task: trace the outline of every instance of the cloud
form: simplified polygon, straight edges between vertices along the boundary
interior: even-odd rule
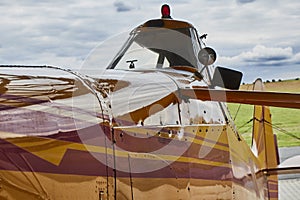
[[[254,0],[237,0],[238,3],[250,3],[256,1]]]
[[[40,1],[26,0],[22,1],[12,0],[2,0],[0,4],[0,12],[4,13],[1,18],[0,63],[20,63],[27,64],[42,63],[47,64],[56,63],[65,66],[76,65],[76,61],[81,62],[97,44],[121,32],[129,30],[152,18],[160,18],[160,6],[165,3],[169,3],[171,10],[171,14],[174,19],[181,19],[192,23],[198,29],[199,34],[208,33],[207,45],[215,48],[219,56],[217,61],[218,65],[232,66],[239,68],[246,66],[243,70],[253,70],[248,66],[255,66],[260,69],[264,67],[275,70],[287,65],[294,67],[300,63],[300,26],[298,26],[300,17],[300,1],[289,0],[281,1],[263,0],[265,1],[244,0],[229,1],[225,3],[220,0],[209,1],[187,0],[174,1],[168,0],[164,2],[160,0],[146,1],[130,0],[126,1],[122,0],[108,1],[110,0],[96,1],[70,0],[62,1],[55,0],[51,1]]]
[[[300,65],[300,53],[297,53],[297,55],[296,53],[292,59],[292,61],[296,64]]]
[[[117,1],[119,2],[115,2],[114,5],[115,9],[116,7],[117,12],[125,12],[129,11],[133,9],[132,7],[127,5],[123,2]]]
[[[29,63],[34,63],[35,59],[38,63],[44,59],[46,64],[51,64],[50,56],[54,64],[58,60],[62,63],[64,59],[67,66],[70,60],[79,60],[83,57],[100,41],[107,37],[108,33],[107,28],[103,26],[101,21],[102,15],[109,15],[106,8],[109,4],[106,3],[98,4],[87,3],[78,1],[68,2],[56,2],[52,3],[48,2],[40,3],[35,3],[28,0],[21,3],[7,3],[0,6],[1,13],[7,13],[1,17],[1,23],[0,30],[3,34],[1,36],[1,42],[2,48],[0,51],[0,61],[3,63],[13,63],[18,62]]]
[[[237,55],[231,57],[229,56],[221,56],[218,58],[217,65],[224,65],[228,67],[236,68],[244,73],[244,79],[246,82],[250,82],[254,81],[256,77],[260,77],[266,79],[271,79],[275,78],[280,79],[287,79],[289,74],[292,78],[300,76],[300,69],[298,65],[300,64],[300,53],[294,53],[292,47],[267,47],[263,45],[255,45],[251,50],[243,52]],[[292,71],[294,73],[288,73]]]
[[[291,47],[282,48],[266,47],[262,45],[257,45],[250,51],[241,53],[239,56],[242,61],[248,63],[252,64],[253,63],[257,65],[260,65],[264,64],[266,66],[270,65],[274,66],[275,65],[279,65],[289,60],[293,57],[293,52]]]
[[[257,45],[254,47],[249,51],[245,51],[241,53],[238,55],[230,57],[226,56],[221,56],[219,62],[223,62],[228,64],[230,63],[234,65],[245,65],[266,66],[277,66],[289,64],[293,64],[297,63],[300,59],[299,55],[293,53],[293,49],[290,47],[284,47],[286,48],[278,47],[267,47],[263,45]]]

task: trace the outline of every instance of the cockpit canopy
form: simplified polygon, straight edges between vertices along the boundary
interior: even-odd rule
[[[108,67],[110,69],[145,69],[166,68],[178,66],[186,66],[199,69],[202,66],[197,59],[199,51],[201,50],[201,44],[195,28],[190,23],[169,19],[154,19],[156,20],[151,20],[136,28],[130,33],[130,37],[120,51],[113,60]]]

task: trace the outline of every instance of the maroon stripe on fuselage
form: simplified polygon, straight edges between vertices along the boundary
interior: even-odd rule
[[[112,175],[112,167],[106,167],[106,155],[101,153],[92,153],[70,149],[67,150],[59,165],[57,166],[9,143],[3,140],[1,140],[0,163],[0,170],[27,171],[61,174],[70,174],[96,176],[106,176],[106,170],[108,169],[109,175]],[[139,159],[131,158],[131,170],[125,169],[126,172],[117,171],[118,177],[129,177],[129,171],[134,172],[130,175],[133,177],[156,178],[197,178],[213,180],[220,180],[230,173],[231,169],[227,167],[210,166],[201,164],[175,161],[166,166],[149,172],[141,173],[136,173],[132,170],[138,167],[143,168],[147,162],[154,164],[156,163],[161,164],[162,160],[145,159],[137,158]],[[117,157],[117,165],[124,166],[129,164],[127,157]],[[167,163],[171,161],[163,161]],[[113,160],[111,155],[110,159]]]
[[[139,173],[131,173],[131,177],[136,178],[176,178],[193,179],[216,180],[231,180],[231,169],[227,167],[224,167],[212,166],[208,168],[206,165],[196,164],[194,164],[198,166],[193,168],[189,168],[189,163],[174,162],[169,165],[164,167],[160,169],[149,172]],[[123,178],[130,177],[130,173],[128,172],[121,171],[117,171],[117,177]],[[142,159],[140,162],[143,163]]]
[[[168,139],[169,138],[162,138],[155,136],[156,137],[144,138],[140,138],[130,137],[130,139],[126,137],[120,140],[117,139],[115,144],[117,150],[123,151],[127,151],[137,153],[145,153],[162,154],[174,156],[181,156],[199,159],[199,156],[203,156],[203,160],[216,161],[216,162],[229,163],[229,152],[217,149],[207,146],[203,146],[199,144],[192,143],[188,143],[184,141]],[[50,138],[81,143],[88,145],[100,146],[104,146],[112,142],[111,137],[108,130],[104,131],[105,127],[101,126],[93,126],[77,131],[69,132],[65,133],[61,133],[54,135],[49,136]],[[103,133],[97,130],[99,129],[103,130]]]
[[[274,199],[278,198],[278,192],[268,191],[269,197],[270,198],[274,198]]]
[[[268,188],[269,198],[278,198],[278,181],[273,180],[269,180],[267,181],[268,185]]]
[[[68,174],[102,176],[106,176],[106,165],[100,162],[93,156],[89,152],[73,150],[67,150],[60,164],[57,166],[43,159],[38,157],[33,154],[15,146],[5,141],[0,140],[1,149],[0,154],[0,170],[25,171],[42,172],[60,174]],[[105,160],[105,156],[106,155],[102,154],[103,160]]]
[[[278,182],[272,181],[272,183],[269,179],[268,181],[268,186],[269,190],[278,190]]]

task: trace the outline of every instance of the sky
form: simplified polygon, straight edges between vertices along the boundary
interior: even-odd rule
[[[194,25],[200,34],[207,33],[208,37],[205,41],[206,45],[212,47],[216,50],[218,57],[215,65],[226,67],[240,71],[244,73],[243,82],[249,83],[258,78],[265,80],[280,79],[294,79],[300,77],[300,1],[296,0],[212,0],[208,1],[200,0],[185,0],[169,1],[153,0],[149,1],[133,0],[70,0],[61,1],[55,0],[50,1],[44,0],[37,1],[33,0],[1,0],[0,5],[1,16],[0,21],[0,64],[47,65],[59,66],[72,69],[80,67],[91,51],[100,44],[118,34],[132,29],[150,19],[160,18],[160,6],[165,3],[171,6],[171,14],[174,19],[187,21]]]

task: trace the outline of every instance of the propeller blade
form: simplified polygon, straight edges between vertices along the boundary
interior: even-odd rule
[[[204,88],[197,88],[195,89],[180,89],[180,95],[182,95],[192,99],[197,99],[205,101],[216,101],[232,103],[236,103],[256,105],[261,105],[279,107],[300,109],[300,94],[292,93],[265,92],[263,91],[250,91],[220,90]]]

